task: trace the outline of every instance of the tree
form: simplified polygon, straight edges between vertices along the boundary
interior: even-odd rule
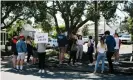
[[[10,27],[17,19],[22,19],[21,15],[22,17],[23,15],[23,19],[27,13],[28,15],[28,11],[26,10],[26,6],[28,3],[28,1],[21,1],[23,2],[19,1],[2,1],[1,4],[1,8],[2,12],[1,10],[1,15],[2,19],[1,17],[1,22],[4,26],[3,25],[2,29]]]
[[[127,25],[128,23],[128,26],[127,26],[129,29],[129,31],[132,35],[132,42],[133,40],[133,1],[132,0],[127,3],[125,5],[124,11],[128,12],[128,13],[130,17],[131,18],[127,18],[125,21]]]
[[[88,36],[89,35],[89,31],[88,26],[84,26],[82,30],[83,37],[84,36]]]

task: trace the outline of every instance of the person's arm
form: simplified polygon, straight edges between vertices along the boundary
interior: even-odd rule
[[[89,40],[87,45],[88,45],[89,48],[90,46],[90,42]]]
[[[25,53],[27,52],[27,47],[25,42],[22,43],[22,48]]]
[[[107,45],[105,43],[105,51],[107,51]]]
[[[116,42],[113,36],[114,48],[116,46]]]

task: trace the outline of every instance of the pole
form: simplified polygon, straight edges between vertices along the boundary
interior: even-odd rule
[[[94,1],[95,7],[95,48],[97,46],[98,42],[98,20],[97,17],[98,15],[97,4],[98,6],[97,1]]]
[[[106,19],[104,17],[104,33],[105,31]]]

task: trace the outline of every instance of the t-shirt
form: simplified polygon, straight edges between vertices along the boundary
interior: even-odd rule
[[[84,41],[82,40],[77,40],[77,44],[79,45],[83,45],[84,43]]]
[[[117,36],[117,38],[115,38],[116,44],[115,49],[119,49],[120,40]]]
[[[65,47],[65,46],[67,43],[67,39],[65,35],[60,34],[59,36],[58,34],[57,40],[60,47]]]
[[[38,43],[37,46],[37,52],[41,53],[45,52],[46,48],[46,44],[44,43]]]
[[[97,48],[98,52],[103,53],[106,51],[106,44],[103,46],[101,46],[101,43],[98,43]]]

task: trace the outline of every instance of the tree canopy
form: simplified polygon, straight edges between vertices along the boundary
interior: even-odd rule
[[[56,28],[56,31],[59,32],[59,26],[57,18],[59,16],[56,16],[58,12],[59,13],[61,14],[61,18],[64,20],[65,28],[69,35],[71,32],[75,32],[76,33],[80,27],[81,27],[87,22],[90,20],[90,21],[94,21],[96,16],[96,19],[99,20],[100,16],[100,12],[108,21],[112,18],[115,17],[115,13],[117,8],[117,6],[120,2],[118,1],[114,3],[113,1],[102,1],[98,2],[98,12],[97,17],[95,14],[95,6],[93,3],[95,2],[87,1],[62,1],[58,0],[56,1],[20,1],[2,1],[2,19],[1,23],[5,24],[3,25],[5,26],[1,28],[6,28],[13,24],[17,19],[26,19],[33,17],[35,18],[35,23],[37,24],[41,24],[43,28],[44,29],[46,30],[47,28],[47,31],[50,30],[52,25],[54,24]],[[50,3],[51,3],[51,5],[47,5]]]

